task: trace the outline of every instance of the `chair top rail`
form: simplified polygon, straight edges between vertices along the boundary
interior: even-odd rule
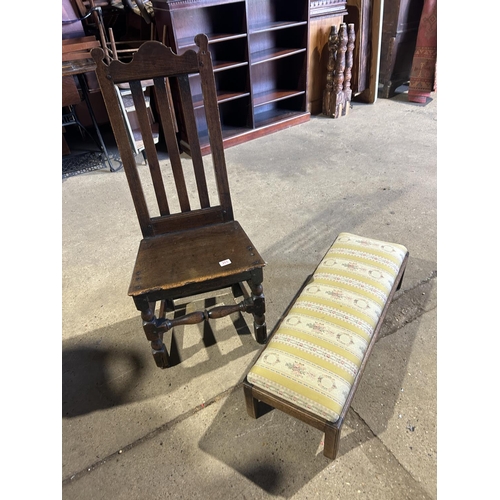
[[[157,41],[146,41],[139,48],[130,62],[124,62],[117,60],[112,60],[107,66],[106,70],[109,78],[111,78],[115,84],[119,84],[137,80],[139,74],[141,80],[152,79],[159,77],[170,77],[179,75],[199,72],[197,52],[190,50],[181,55],[177,55],[168,47]],[[96,61],[104,59],[104,52],[102,48],[96,48],[91,51],[92,56]]]
[[[157,41],[147,41],[142,44],[129,62],[114,60],[107,62],[102,48],[94,49],[91,54],[97,64],[96,72],[125,171],[143,235],[147,237],[179,229],[185,224],[192,227],[234,220],[229,189],[212,63],[206,35],[200,34],[194,38],[199,51],[189,50],[179,56],[170,48]],[[149,211],[137,165],[126,130],[124,112],[120,108],[116,91],[117,85],[127,84],[131,91],[160,216],[152,216]],[[208,128],[218,199],[214,204],[210,203],[202,155],[198,138],[197,121],[194,111],[188,75],[199,74],[204,100],[204,110]],[[171,213],[155,142],[153,142],[149,108],[146,104],[142,82],[149,80],[154,90],[156,107],[167,148],[180,211]],[[190,150],[200,205],[200,209],[192,209],[185,180],[176,133],[177,126],[175,118],[176,111],[170,92],[169,81],[172,77],[177,83],[180,111],[184,114],[190,145]]]

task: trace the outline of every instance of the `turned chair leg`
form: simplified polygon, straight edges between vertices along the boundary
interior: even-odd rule
[[[261,283],[257,284],[249,283],[252,293],[253,306],[252,311],[254,322],[254,331],[256,339],[259,344],[265,344],[267,340],[267,326],[265,320],[265,298],[263,292],[263,287]]]
[[[143,328],[147,338],[150,342],[156,364],[159,368],[167,368],[171,366],[170,358],[163,340],[164,333],[180,325],[195,324],[212,319],[222,318],[230,314],[243,311],[252,313],[254,320],[254,330],[257,342],[264,345],[267,340],[267,329],[265,319],[265,301],[262,284],[255,279],[248,282],[251,290],[251,296],[237,304],[226,306],[216,306],[209,310],[195,312],[171,319],[166,318],[166,306],[170,312],[174,310],[173,301],[167,299],[162,301],[158,318],[155,314],[155,302],[150,303],[143,297],[134,297],[134,301],[143,321]]]
[[[141,306],[141,317],[143,321],[143,328],[147,338],[151,344],[152,352],[156,365],[160,368],[166,368],[170,367],[170,359],[165,345],[163,342],[163,338],[164,330],[157,329],[157,319],[154,313],[154,304],[142,303]],[[162,304],[160,315],[164,315],[164,304]]]

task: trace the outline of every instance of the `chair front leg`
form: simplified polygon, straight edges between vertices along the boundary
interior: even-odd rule
[[[165,345],[163,342],[163,336],[165,331],[164,327],[159,326],[163,321],[157,319],[154,313],[154,303],[150,303],[146,300],[134,299],[137,308],[140,310],[143,323],[143,327],[146,337],[151,343],[152,352],[156,365],[160,368],[166,368],[170,367],[170,359]]]

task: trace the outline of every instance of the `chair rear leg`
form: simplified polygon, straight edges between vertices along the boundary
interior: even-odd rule
[[[151,343],[152,349],[152,354],[155,361],[157,367],[164,369],[170,367],[170,359],[165,345],[162,340],[160,349],[156,349],[153,347],[153,343]]]
[[[238,283],[231,286],[232,293],[234,298],[236,299],[240,297],[244,297],[249,295],[244,293],[246,292],[245,291],[242,283]]]
[[[267,340],[267,326],[265,320],[265,298],[263,292],[263,287],[261,283],[257,284],[250,283],[249,283],[252,293],[253,307],[252,312],[254,320],[254,331],[256,339],[259,344],[265,344]]]

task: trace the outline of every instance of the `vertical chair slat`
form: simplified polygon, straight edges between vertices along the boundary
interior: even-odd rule
[[[170,213],[166,194],[154,141],[150,121],[148,115],[142,86],[140,81],[130,81],[130,86],[142,136],[151,175],[160,213],[162,215],[167,215]]]
[[[209,208],[210,204],[206,179],[196,123],[190,87],[187,74],[177,78],[178,81],[182,108],[190,150],[198,191],[201,208]]]
[[[214,103],[205,109],[205,104],[193,106],[194,98],[191,91],[191,75],[199,75],[204,65],[212,72],[207,36],[198,35],[203,40],[203,56],[191,49],[177,56],[172,49],[156,41],[144,42],[134,55],[133,59],[126,63],[115,60],[105,64],[103,51],[95,49],[92,54],[98,66],[97,75],[102,88],[108,110],[112,110],[110,118],[120,151],[144,237],[173,232],[186,225],[192,228],[234,220],[228,184],[224,179],[227,173],[223,156],[222,134],[213,130],[221,127],[213,76],[203,94],[213,99]],[[151,187],[157,199],[160,214],[151,217],[142,189],[147,187],[141,185],[144,178],[140,174],[135,155],[136,149],[130,139],[130,131],[124,127],[123,116],[126,111],[119,95],[114,91],[115,87],[126,85],[131,89],[134,106],[135,119],[140,129],[152,179]],[[192,198],[177,133],[176,113],[182,114],[187,134],[186,143],[189,147],[198,199]],[[163,180],[153,129],[159,125],[162,130],[168,149],[173,177],[173,183]],[[214,171],[209,173],[205,170],[198,129],[203,137],[208,133],[213,151],[221,150],[212,154]],[[143,91],[143,80],[154,81],[155,110],[158,124],[153,125],[151,113]],[[167,193],[174,187],[169,184],[175,184],[180,211],[167,201]],[[218,193],[209,192],[213,172]],[[176,98],[175,109],[169,90],[175,84]],[[204,70],[201,78],[210,77]],[[113,88],[113,93],[105,91]],[[200,114],[205,111],[205,118]]]
[[[196,36],[195,41],[200,48],[198,54],[203,95],[208,128],[210,132],[209,135],[210,148],[214,164],[218,194],[221,205],[224,209],[225,216],[229,219],[233,218],[229,186],[225,159],[222,133],[220,125],[220,118],[212,62],[206,38]]]
[[[178,144],[176,138],[175,124],[173,120],[173,110],[171,107],[167,92],[165,78],[154,78],[158,111],[163,129],[168,152],[175,183],[178,195],[180,207],[182,212],[190,211],[190,204],[184,177]]]
[[[104,58],[104,51],[96,53],[97,62],[101,62],[96,68],[96,73],[98,77],[102,95],[105,103],[110,120],[114,136],[116,140],[120,156],[123,163],[125,172],[133,200],[134,205],[138,218],[142,233],[144,237],[151,235],[150,216],[137,168],[135,157],[128,141],[128,134],[124,119],[117,99],[115,86],[112,80],[108,78],[108,67],[102,64],[102,59]]]

